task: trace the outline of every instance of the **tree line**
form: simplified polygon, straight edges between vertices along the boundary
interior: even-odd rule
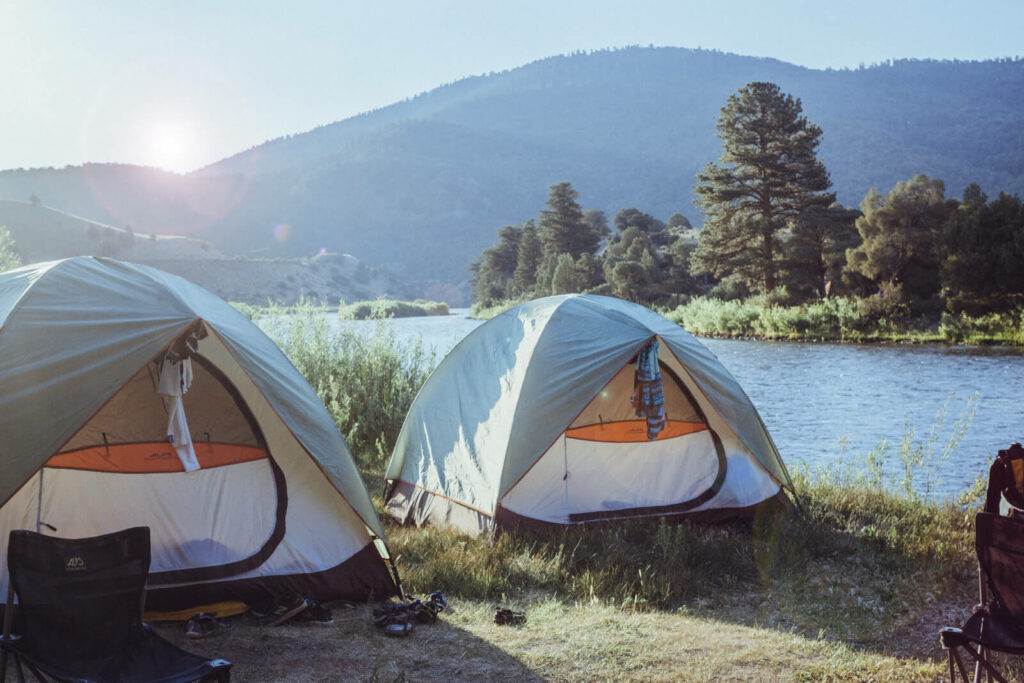
[[[976,183],[965,188],[960,199],[946,197],[943,180],[920,174],[898,183],[885,194],[871,188],[856,210],[837,203],[826,167],[816,154],[823,130],[803,117],[801,102],[772,83],[752,82],[728,98],[716,125],[723,149],[717,163],[709,163],[697,176],[694,189],[705,223],[696,231],[680,212],[662,221],[634,207],[622,208],[610,224],[602,211],[581,209],[578,192],[566,181],[551,186],[546,208],[521,226],[505,226],[498,231],[498,240],[471,265],[473,293],[478,306],[573,291],[607,294],[650,305],[673,305],[697,294],[722,299],[742,299],[762,294],[769,303],[796,304],[838,296],[856,299],[864,315],[937,317],[944,309],[973,315],[1022,308],[1024,299],[1024,207],[1019,196],[1002,193],[990,200]]]

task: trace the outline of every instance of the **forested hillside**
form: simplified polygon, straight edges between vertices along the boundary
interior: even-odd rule
[[[1024,59],[972,63],[901,61],[855,70],[812,70],[773,60],[678,48],[633,48],[545,59],[511,71],[464,79],[383,109],[270,142],[185,176],[132,167],[97,165],[59,170],[17,170],[0,173],[0,197],[24,200],[33,194],[50,206],[138,232],[179,232],[204,238],[226,254],[256,250],[267,255],[307,255],[324,248],[385,265],[423,280],[465,281],[468,267],[504,224],[519,225],[535,215],[553,183],[570,180],[584,209],[601,209],[611,216],[624,207],[636,207],[662,220],[679,211],[699,226],[702,219],[692,202],[695,174],[720,153],[714,122],[728,95],[750,81],[771,81],[802,101],[804,114],[824,131],[819,151],[841,203],[855,207],[872,186],[884,191],[921,172],[944,180],[949,195],[957,195],[972,181],[993,197],[1001,191],[1024,194]]]

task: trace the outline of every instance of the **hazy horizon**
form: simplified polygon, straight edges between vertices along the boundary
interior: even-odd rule
[[[650,0],[626,6],[611,1],[546,3],[534,0],[494,8],[459,0],[427,6],[409,0],[375,8],[357,3],[299,3],[288,8],[228,2],[213,6],[194,0],[167,6],[126,3],[75,3],[56,0],[0,0],[6,35],[0,43],[0,63],[6,65],[9,90],[0,111],[0,129],[5,131],[0,168],[45,167],[113,162],[153,166],[179,172],[190,171],[272,139],[297,133],[395,103],[465,77],[513,69],[550,56],[631,46],[700,48],[775,59],[811,68],[850,68],[902,58],[979,60],[1019,56],[1018,27],[1024,23],[1024,3],[1012,1],[884,3],[878,0],[822,10],[818,3],[790,0],[766,8],[750,0],[711,3]]]

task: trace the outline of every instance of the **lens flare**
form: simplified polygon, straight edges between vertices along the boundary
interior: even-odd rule
[[[273,233],[276,240],[280,243],[284,243],[289,239],[291,228],[290,224],[279,224],[273,227]]]

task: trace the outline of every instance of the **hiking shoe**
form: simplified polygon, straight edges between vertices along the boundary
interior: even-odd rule
[[[311,603],[306,599],[300,596],[294,598],[273,600],[252,607],[252,613],[259,620],[261,624],[275,626],[282,624],[308,609]]]
[[[308,607],[298,615],[298,619],[304,622],[310,622],[325,625],[333,623],[333,618],[331,610],[322,604],[307,597]]]
[[[202,639],[211,635],[215,632],[223,628],[230,628],[230,624],[217,620],[213,614],[205,612],[196,614],[187,621],[185,629],[185,635],[191,639]]]

